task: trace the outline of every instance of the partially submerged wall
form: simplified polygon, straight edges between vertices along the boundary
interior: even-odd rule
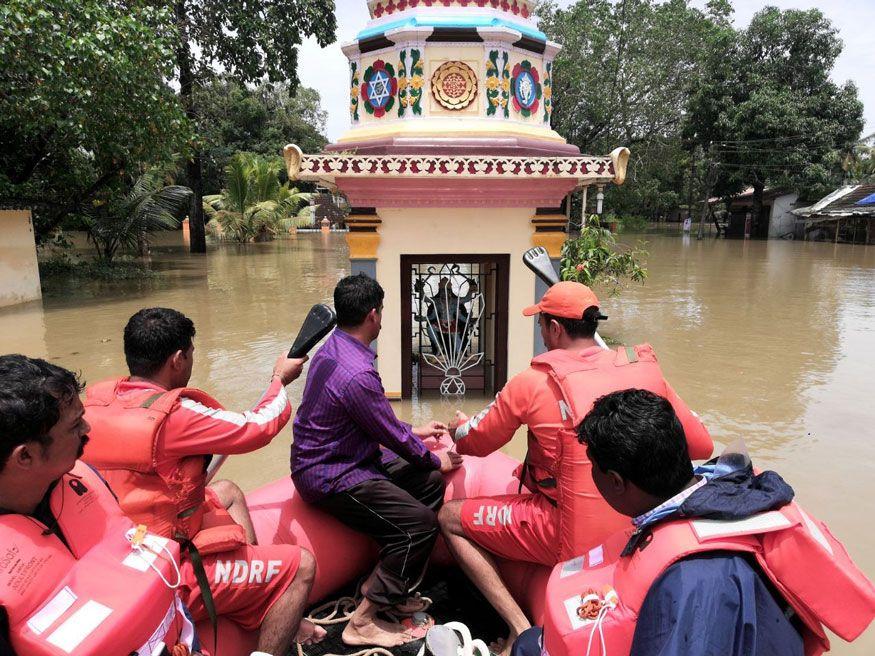
[[[41,292],[34,234],[30,210],[0,210],[0,307],[23,303],[41,298]]]
[[[796,216],[792,212],[798,199],[798,194],[792,193],[775,198],[772,205],[769,227],[769,238],[781,238],[795,231]]]

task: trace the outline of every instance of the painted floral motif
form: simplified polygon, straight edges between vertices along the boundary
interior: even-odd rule
[[[350,62],[350,74],[351,78],[350,95],[350,114],[351,120],[355,122],[359,121],[359,115],[358,111],[359,107],[359,83],[358,66],[356,62]]]
[[[509,115],[508,107],[510,83],[510,72],[508,64],[508,53],[491,50],[486,63],[486,91],[487,115],[491,116],[503,114],[506,119]]]
[[[376,118],[380,118],[393,109],[395,96],[398,91],[398,81],[395,75],[395,70],[392,65],[381,60],[377,60],[367,68],[364,74],[364,80],[361,86],[361,95],[367,112]]]
[[[413,114],[420,115],[422,114],[421,102],[424,84],[423,71],[423,62],[420,49],[412,49],[410,52],[411,57],[409,86],[406,103],[411,109]]]
[[[538,111],[539,106],[542,95],[542,88],[538,72],[528,60],[524,60],[515,66],[512,72],[511,89],[512,103],[516,112],[527,118]]]
[[[407,54],[407,50],[401,50],[399,54],[399,62],[397,82],[398,86],[398,99],[399,103],[398,112],[398,117],[403,117],[407,106],[409,82],[407,78],[406,58]]]
[[[550,62],[545,65],[545,76],[543,84],[544,113],[543,118],[544,122],[549,125],[552,112],[552,62]]]
[[[414,8],[421,5],[427,7],[437,6],[442,7],[449,7],[458,6],[463,7],[474,6],[482,8],[489,8],[498,9],[526,18],[531,17],[533,3],[528,0],[380,0],[372,4],[372,17],[377,18],[403,11],[409,8]]]
[[[410,71],[407,70],[407,59],[408,51],[405,49],[400,52],[400,61],[398,78],[399,102],[398,116],[403,117],[408,106],[414,115],[421,115],[422,111],[421,105],[422,91],[424,85],[423,70],[423,63],[420,50],[416,49],[409,50],[410,60]]]

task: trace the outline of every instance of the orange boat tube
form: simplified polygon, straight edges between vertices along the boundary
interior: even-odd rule
[[[298,544],[312,552],[317,562],[317,575],[308,601],[312,604],[328,599],[340,589],[359,579],[373,567],[376,561],[377,546],[367,537],[354,531],[305,502],[297,493],[289,476],[267,484],[246,496],[258,540],[260,544],[283,543]],[[446,500],[517,493],[518,481],[512,474],[520,462],[504,453],[497,452],[483,458],[467,457],[461,467],[447,475]],[[506,562],[501,565],[502,575],[513,593],[534,622],[540,622],[543,614],[545,588],[551,570],[543,566],[517,562]],[[219,619],[219,652],[221,656],[247,656],[256,648],[257,635],[244,631],[231,621]],[[215,654],[212,644],[213,628],[208,621],[198,624],[198,632],[205,647]],[[452,565],[452,558],[440,540],[431,559],[434,565]],[[453,618],[464,623],[466,618]]]

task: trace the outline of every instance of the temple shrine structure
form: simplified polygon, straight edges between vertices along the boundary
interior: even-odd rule
[[[533,245],[545,247],[552,258],[559,258],[568,220],[564,200],[576,190],[589,191],[600,213],[604,186],[623,183],[629,151],[622,147],[605,156],[585,155],[551,129],[554,58],[561,48],[538,29],[532,14],[534,3],[527,0],[369,0],[370,20],[353,41],[341,47],[349,62],[350,130],[319,154],[302,153],[294,144],[284,148],[289,178],[315,182],[345,194],[351,207],[348,238],[352,271],[373,275],[386,290],[382,332],[376,345],[378,367],[389,398],[430,394],[494,394],[511,375],[525,368],[541,345],[537,324],[520,312],[545,290],[521,261],[521,254]]]

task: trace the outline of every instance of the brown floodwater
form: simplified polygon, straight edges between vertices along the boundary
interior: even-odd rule
[[[669,380],[723,445],[744,438],[756,463],[776,469],[794,486],[799,500],[829,524],[867,574],[875,577],[875,512],[873,466],[875,459],[875,397],[871,386],[875,363],[875,248],[825,243],[693,240],[665,234],[648,236],[650,278],[645,285],[631,287],[618,297],[602,299],[608,319],[602,333],[622,343],[652,342]],[[42,301],[0,311],[0,351],[40,356],[81,372],[87,381],[125,374],[121,331],[130,314],[143,307],[160,305],[178,308],[193,319],[197,329],[195,370],[192,382],[237,410],[253,405],[265,388],[275,357],[287,348],[310,305],[330,300],[335,282],[349,271],[344,235],[302,234],[297,238],[267,244],[223,245],[212,248],[206,257],[190,256],[180,247],[159,248],[153,266],[163,273],[158,279],[115,282],[49,283]],[[287,474],[291,426],[260,452],[230,458],[221,473],[247,489]],[[435,399],[395,403],[397,415],[416,424],[433,417],[446,420],[458,403]],[[875,630],[870,629],[853,647],[836,641],[834,653],[875,654]],[[460,407],[472,413],[488,402],[482,396],[464,399]],[[520,432],[506,451],[521,457],[524,441]],[[293,402],[300,398],[302,379],[289,386]]]

